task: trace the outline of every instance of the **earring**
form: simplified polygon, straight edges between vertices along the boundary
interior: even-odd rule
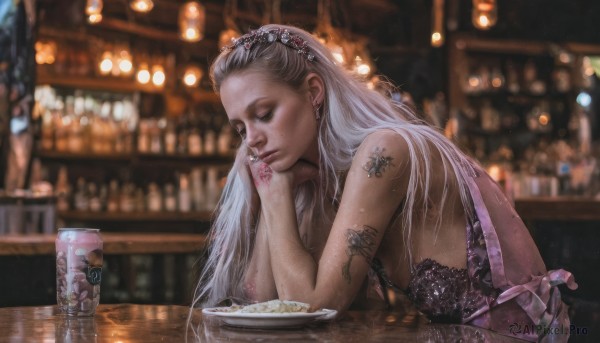
[[[322,104],[317,103],[316,102],[314,106],[315,112],[315,116],[317,121],[319,121],[321,117],[320,111],[321,105]]]

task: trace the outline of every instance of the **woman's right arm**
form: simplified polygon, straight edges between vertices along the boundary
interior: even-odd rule
[[[265,221],[261,212],[257,226],[257,230],[253,249],[250,262],[248,268],[245,273],[243,283],[244,296],[251,301],[261,302],[278,298],[278,296],[271,267],[270,256],[266,232]]]

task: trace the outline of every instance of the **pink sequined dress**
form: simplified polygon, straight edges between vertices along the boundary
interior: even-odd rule
[[[471,218],[467,224],[467,269],[457,269],[444,266],[431,259],[426,259],[418,263],[413,269],[406,293],[417,309],[436,322],[462,323],[488,329],[510,336],[530,341],[549,342],[567,342],[569,335],[568,307],[562,302],[558,285],[565,284],[571,289],[578,288],[572,274],[562,269],[547,271],[536,246],[523,222],[495,182],[484,172],[480,170],[477,175],[468,180],[468,186],[474,206],[475,218]],[[371,276],[377,278],[383,287],[394,287],[388,280],[379,262],[375,260]]]

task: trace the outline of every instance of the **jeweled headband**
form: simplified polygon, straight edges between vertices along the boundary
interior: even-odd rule
[[[255,43],[268,43],[279,42],[288,47],[296,50],[298,54],[305,56],[310,61],[315,61],[315,56],[311,51],[306,41],[299,36],[286,29],[277,28],[271,29],[266,29],[260,28],[260,29],[252,31],[236,39],[232,45],[224,47],[224,50],[231,50],[236,48],[242,46],[247,50],[251,49]]]

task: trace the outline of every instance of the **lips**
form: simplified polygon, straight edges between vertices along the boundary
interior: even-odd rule
[[[259,154],[259,159],[265,163],[270,163],[275,157],[275,151],[268,151],[270,152],[266,152],[260,155]]]

